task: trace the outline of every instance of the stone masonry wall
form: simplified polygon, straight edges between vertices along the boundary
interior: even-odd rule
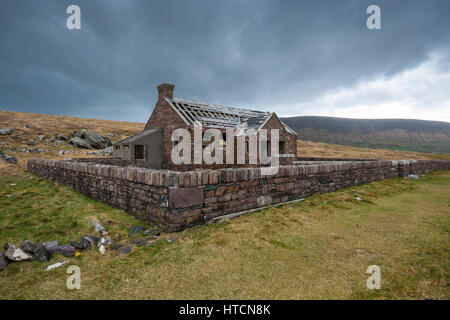
[[[317,193],[322,193],[383,179],[406,176],[411,173],[420,174],[433,170],[450,170],[450,161],[429,160],[389,161],[332,161],[316,164],[280,166],[278,174],[271,176],[261,176],[261,168],[239,168],[212,170],[200,170],[185,172],[128,167],[62,160],[29,159],[28,170],[35,174],[72,187],[87,196],[110,204],[124,210],[137,218],[161,224],[171,231],[178,230],[208,221],[215,217],[297,199]]]

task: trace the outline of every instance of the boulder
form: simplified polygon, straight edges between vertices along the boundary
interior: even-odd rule
[[[100,240],[100,238],[94,236],[88,235],[86,235],[81,238],[81,242],[83,245],[84,250],[90,250],[94,245],[97,246]]]
[[[92,240],[88,237],[83,237],[82,236],[81,241],[83,248],[83,250],[91,250],[94,244]]]
[[[84,247],[82,243],[81,242],[73,241],[71,242],[71,246],[72,246],[77,249],[82,250],[84,249]]]
[[[58,254],[62,254],[68,257],[73,257],[75,254],[75,248],[72,246],[54,246],[49,248],[48,249],[48,250],[51,255]]]
[[[48,249],[55,246],[59,246],[59,242],[57,241],[49,241],[42,244]]]
[[[21,247],[25,252],[32,254],[36,246],[33,242],[29,240],[26,240],[22,242]]]
[[[9,263],[8,259],[6,257],[4,252],[2,251],[0,251],[0,271],[5,270]]]
[[[16,164],[17,164],[17,158],[12,156],[10,156],[6,154],[1,151],[0,152],[0,158],[4,160],[9,163]]]
[[[94,148],[93,147],[91,143],[87,140],[80,137],[74,137],[70,139],[69,144],[73,145],[79,148],[90,149]]]
[[[9,135],[13,133],[14,131],[14,129],[10,128],[2,128],[4,129],[0,129],[0,135]]]
[[[33,259],[39,262],[46,262],[50,261],[51,257],[51,255],[44,244],[40,244],[36,246],[33,251]]]
[[[32,259],[32,256],[21,249],[10,243],[5,243],[4,247],[5,253],[5,255],[9,260],[18,262],[19,261],[23,261]]]
[[[81,148],[92,149],[92,148],[97,149],[104,149],[108,147],[113,146],[111,140],[107,137],[101,134],[92,132],[84,129],[79,132],[75,132],[71,134],[71,138],[69,143]]]
[[[111,140],[107,137],[101,134],[95,133],[84,129],[82,130],[81,131],[81,137],[88,140],[92,145],[94,148],[99,149],[104,149],[104,148],[112,146],[112,144]]]

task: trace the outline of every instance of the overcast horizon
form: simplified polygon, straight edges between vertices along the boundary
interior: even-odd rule
[[[156,102],[158,84],[167,82],[175,84],[175,97],[237,107],[276,112],[279,117],[296,116],[325,116],[361,119],[418,119],[450,122],[450,2],[445,0],[417,1],[367,0],[328,1],[255,1],[231,0],[216,2],[203,0],[175,1],[61,0],[24,0],[19,2],[3,1],[0,5],[0,110],[17,111],[127,121],[146,122]],[[73,4],[81,7],[81,30],[69,30],[66,25],[68,6]],[[368,6],[374,4],[381,8],[381,30],[369,30],[366,25]]]

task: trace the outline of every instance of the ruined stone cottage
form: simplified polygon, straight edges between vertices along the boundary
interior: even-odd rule
[[[248,141],[245,142],[245,164],[235,161],[233,165],[225,164],[205,165],[192,164],[188,165],[175,165],[171,159],[172,147],[179,142],[173,140],[173,131],[180,128],[186,129],[191,133],[192,141],[194,137],[193,130],[195,124],[201,124],[203,131],[212,128],[220,130],[223,134],[221,144],[227,149],[227,137],[226,132],[227,128],[244,128],[244,136],[250,133],[257,134],[263,129],[269,130],[267,144],[270,145],[270,129],[279,129],[279,144],[278,148],[280,164],[288,164],[290,159],[295,159],[297,134],[279,119],[275,113],[228,107],[177,98],[173,96],[175,85],[165,83],[158,86],[158,99],[154,109],[145,127],[143,132],[114,144],[114,157],[139,162],[139,166],[156,169],[167,169],[183,171],[199,168],[250,167]],[[237,148],[237,143],[228,143],[228,147]],[[237,156],[238,149],[233,155]]]

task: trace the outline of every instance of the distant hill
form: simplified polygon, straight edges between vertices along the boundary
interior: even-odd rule
[[[371,148],[379,148],[405,150],[432,153],[450,153],[450,123],[446,122],[402,119],[355,119],[328,117],[312,116],[298,116],[300,117],[281,118],[286,124],[298,133],[298,139],[306,141],[322,142],[356,147]]]

